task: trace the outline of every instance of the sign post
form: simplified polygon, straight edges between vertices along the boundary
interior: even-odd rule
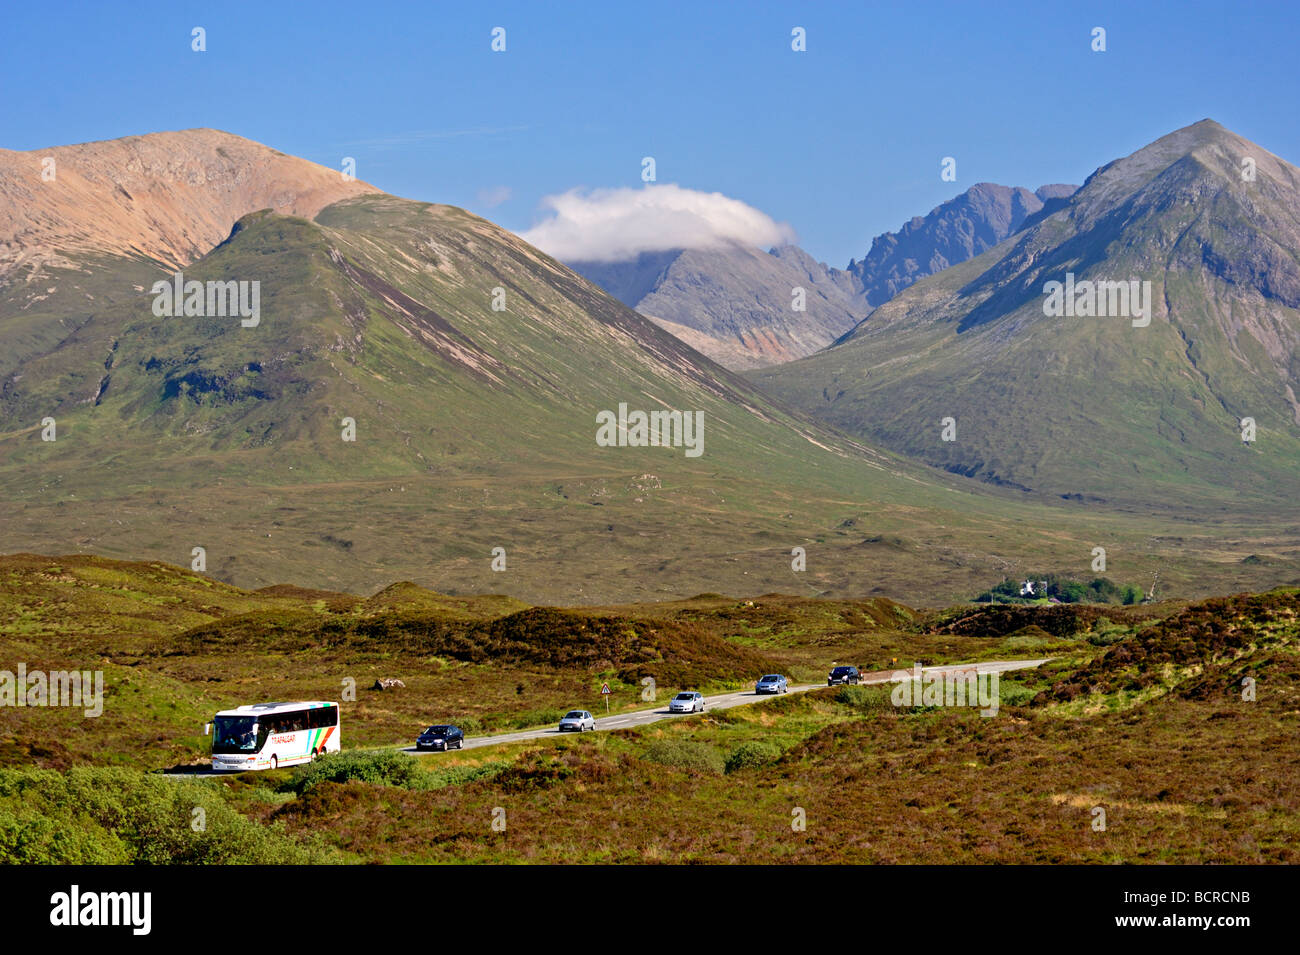
[[[608,683],[603,683],[601,691],[603,697],[606,703],[607,715],[610,713],[609,705],[609,698],[611,691]]]

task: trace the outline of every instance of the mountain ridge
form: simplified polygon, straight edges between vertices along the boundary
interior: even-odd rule
[[[779,246],[767,251],[735,243],[703,249],[679,249],[642,254],[635,260],[611,263],[573,262],[570,267],[716,361],[733,370],[758,367],[812,354],[851,328],[868,312],[846,280],[795,246]],[[796,308],[796,289],[803,289],[802,308]]]
[[[1165,135],[1127,157],[1102,165],[1062,207],[973,259],[922,280],[876,310],[826,353],[750,376],[776,396],[841,429],[953,472],[1043,493],[1140,502],[1160,508],[1189,491],[1220,501],[1235,493],[1259,503],[1286,494],[1288,467],[1300,462],[1297,347],[1300,331],[1300,171],[1210,120]],[[1045,292],[1068,277],[1079,283],[1147,281],[1152,294],[1150,326],[1138,329],[1122,317],[1048,317]],[[949,416],[965,423],[956,441],[939,441],[938,421]],[[1269,435],[1252,446],[1238,435],[1246,417]],[[1245,157],[1256,159],[1256,179],[1241,177]],[[1082,454],[1081,435],[1094,450]]]
[[[375,193],[344,197],[309,218],[267,210],[246,212],[201,256],[182,267],[187,283],[260,283],[260,320],[248,328],[236,314],[155,312],[154,283],[174,284],[175,258],[100,251],[108,242],[61,251],[68,264],[44,266],[40,284],[21,269],[0,275],[0,523],[3,549],[204,562],[203,575],[243,586],[293,579],[328,589],[366,589],[403,578],[446,592],[504,592],[541,602],[593,603],[717,592],[795,591],[966,600],[1020,565],[1062,569],[1099,539],[1132,553],[1125,577],[1159,571],[1170,591],[1199,593],[1205,579],[1257,588],[1292,573],[1285,536],[1264,538],[1248,513],[1229,542],[1189,521],[1122,517],[1061,500],[1048,505],[918,464],[787,408],[505,229],[460,209]],[[690,412],[703,422],[702,456],[685,455],[680,433],[657,446],[601,445],[598,415]],[[1224,570],[1206,554],[1258,557]]]
[[[70,251],[142,256],[180,267],[199,257],[227,237],[240,216],[265,208],[310,218],[327,205],[348,196],[381,192],[366,182],[345,179],[341,173],[220,130],[196,128],[19,152],[0,149],[0,272],[21,266],[65,264]],[[46,159],[53,159],[52,180],[42,179]]]
[[[679,249],[641,253],[636,259],[612,262],[569,262],[570,266],[621,300],[729,369],[746,370],[776,365],[810,355],[842,339],[876,307],[922,277],[978,254],[1015,232],[1035,216],[1059,206],[1077,187],[1058,184],[1041,186],[1037,191],[981,182],[922,216],[913,217],[898,230],[875,237],[867,254],[841,270],[822,264],[796,245],[779,246],[766,251],[737,244],[701,249]],[[803,311],[793,308],[796,288],[804,290]]]
[[[1078,187],[1060,184],[1042,186],[1033,192],[1023,187],[1009,187],[982,181],[936,207],[924,216],[913,217],[898,230],[877,235],[863,259],[850,261],[847,271],[855,280],[863,297],[873,307],[878,307],[921,278],[973,257],[992,247],[1020,229],[1025,221],[1041,211],[1047,202],[1068,198]]]

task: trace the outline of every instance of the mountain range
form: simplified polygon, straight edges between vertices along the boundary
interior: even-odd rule
[[[1199,594],[1295,577],[1295,536],[1268,514],[1228,512],[1207,528],[1203,510],[1149,516],[967,479],[980,469],[929,467],[925,454],[826,409],[823,360],[852,355],[884,327],[923,335],[928,312],[904,312],[899,302],[926,304],[960,271],[999,261],[1022,242],[1107,205],[1088,185],[1068,205],[979,256],[916,283],[856,325],[842,344],[785,367],[809,369],[801,386],[758,370],[753,381],[728,370],[509,231],[454,207],[405,200],[226,132],[191,130],[1,156],[0,199],[0,550],[76,551],[188,564],[243,587],[290,581],[342,590],[364,591],[405,578],[444,592],[504,592],[535,601],[591,603],[712,591],[898,595],[922,604],[967,597],[1021,567],[1083,571],[1097,540],[1115,549],[1122,580],[1160,573],[1169,587]],[[668,431],[662,446],[639,446],[637,415],[656,413],[670,425],[675,411],[697,422],[698,456]],[[831,299],[846,273],[813,284],[810,260],[791,249],[767,255]],[[1220,242],[1213,251],[1238,271],[1273,249],[1249,245],[1244,256]],[[970,340],[968,319],[955,304],[936,329]],[[212,307],[245,292],[257,317]],[[913,400],[905,377],[922,369],[894,350],[905,380],[897,400]],[[617,441],[601,441],[601,417],[617,422]],[[1262,180],[1283,170],[1259,153]],[[55,177],[41,177],[52,154]]]
[[[1046,185],[1034,191],[981,182],[922,217],[914,217],[897,232],[877,235],[866,255],[841,271],[819,262],[795,245],[780,246],[767,251],[733,243],[720,247],[644,252],[633,259],[612,262],[574,261],[567,264],[623,302],[721,364],[736,371],[781,364],[820,351],[854,327],[876,307],[920,278],[986,251],[1043,212],[1059,206],[1077,187],[1065,185]],[[796,289],[803,299],[795,306]]]
[[[851,275],[827,268],[796,246],[782,246],[766,251],[734,243],[721,247],[646,253],[625,262],[572,262],[570,267],[723,366],[736,370],[777,364],[820,351],[856,325],[870,310],[858,294]],[[802,290],[802,301],[796,305],[796,289]]]
[[[914,217],[898,231],[877,236],[863,259],[851,261],[846,271],[853,277],[855,288],[872,309],[882,304],[919,279],[969,259],[1000,243],[1047,210],[1054,211],[1078,188],[1072,185],[1045,185],[1032,192],[1024,188],[979,183],[921,217]]]
[[[770,552],[760,579],[791,581],[789,548],[852,514],[855,496],[903,500],[919,484],[938,496],[946,483],[788,413],[751,386],[509,232],[459,209],[404,200],[229,134],[199,129],[58,149],[56,179],[41,180],[43,151],[7,154],[0,204],[7,210],[0,292],[0,480],[5,550],[82,549],[186,562],[201,548],[207,573],[253,585],[302,578],[364,590],[406,576],[442,587],[595,598],[677,592],[700,580],[740,584],[750,572],[737,555],[756,547]],[[679,447],[604,447],[596,440],[599,414],[678,412],[695,415],[699,457]],[[257,288],[257,322],[211,310],[206,299],[160,302],[190,284]]]
[[[809,358],[753,374],[769,393],[839,429],[950,471],[1023,491],[1149,509],[1182,509],[1216,501],[1222,507],[1292,507],[1300,452],[1300,169],[1206,119],[1096,170],[1081,188],[984,253],[918,281],[878,308],[835,346]]]

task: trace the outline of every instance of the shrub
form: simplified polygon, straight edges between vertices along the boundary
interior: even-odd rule
[[[302,795],[324,782],[343,784],[357,782],[398,787],[416,791],[437,789],[494,777],[503,772],[508,764],[501,762],[491,762],[478,766],[451,765],[425,770],[417,759],[401,752],[387,751],[351,751],[327,755],[299,768],[282,789]]]
[[[998,690],[998,701],[1000,706],[1019,706],[1029,704],[1038,692],[1024,686],[1000,680]]]
[[[467,735],[476,735],[481,733],[485,730],[483,723],[479,718],[471,716],[464,716],[452,722],[457,726]]]
[[[782,751],[778,745],[765,741],[757,740],[743,743],[730,753],[725,762],[725,772],[729,774],[741,770],[759,767],[775,761],[782,755]]]
[[[326,781],[341,783],[355,781],[414,789],[426,788],[425,776],[416,759],[406,754],[392,750],[379,751],[351,751],[327,754],[297,769],[283,788],[301,795],[319,783]]]
[[[329,861],[332,857],[313,843],[298,843],[277,826],[262,826],[229,807],[220,789],[195,781],[175,780],[121,768],[76,768],[63,773],[50,770],[0,770],[0,864],[300,864]],[[203,824],[197,832],[193,825],[201,818]]]
[[[456,785],[461,785],[483,779],[493,778],[508,768],[508,764],[503,762],[490,762],[479,766],[450,766],[433,769],[425,772],[421,788],[435,789]]]
[[[23,818],[5,810],[0,810],[0,863],[24,865],[57,864],[122,864],[131,862],[129,848],[101,827],[89,828],[84,823],[71,825],[42,816]]]
[[[721,774],[726,771],[726,763],[721,753],[714,747],[705,743],[687,740],[669,739],[653,740],[647,746],[642,758],[649,761],[689,771]]]
[[[1131,633],[1131,628],[1115,624],[1105,616],[1100,616],[1094,623],[1091,633],[1087,637],[1089,643],[1096,646],[1109,646],[1119,641]]]
[[[1090,634],[1088,638],[1088,643],[1095,646],[1108,646],[1118,642],[1124,638],[1126,632],[1122,630],[1118,631],[1112,631]]]
[[[893,708],[890,696],[892,686],[861,686],[843,685],[837,692],[835,698],[836,702],[854,709],[869,712],[884,712]]]

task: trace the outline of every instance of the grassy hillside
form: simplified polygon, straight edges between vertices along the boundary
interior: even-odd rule
[[[61,768],[87,763],[153,768],[204,759],[207,745],[200,728],[216,711],[249,702],[286,698],[342,700],[351,686],[356,700],[345,705],[345,741],[347,746],[407,744],[428,723],[453,719],[477,732],[549,724],[571,706],[602,707],[600,686],[609,683],[613,711],[643,708],[641,679],[650,675],[665,693],[684,687],[717,690],[744,688],[764,672],[788,672],[794,679],[820,681],[831,663],[846,661],[871,669],[1042,652],[1055,645],[1077,646],[1075,634],[1023,638],[1024,625],[964,635],[932,624],[929,615],[887,600],[833,601],[774,595],[745,600],[705,594],[683,601],[576,609],[533,607],[502,596],[452,598],[408,584],[391,585],[370,598],[284,586],[246,592],[174,567],[78,557],[56,559],[22,555],[0,559],[0,670],[103,670],[106,696],[103,716],[87,719],[79,709],[0,707],[0,764]],[[383,676],[402,679],[405,689],[384,691],[371,688]]]
[[[830,601],[772,595],[740,600],[709,594],[678,602],[589,609],[524,608],[498,597],[451,598],[399,584],[369,598],[289,587],[242,592],[166,566],[6,557],[0,611],[0,657],[34,667],[93,666],[105,670],[109,688],[104,716],[93,720],[51,709],[0,708],[0,862],[611,862],[1176,862],[1295,863],[1297,844],[1296,712],[1300,712],[1300,590],[1146,606],[960,607],[926,613],[889,601]],[[556,716],[555,708],[594,703],[601,679],[612,683],[616,710],[638,706],[636,676],[647,671],[713,690],[737,685],[765,668],[816,678],[833,660],[880,666],[1049,655],[1051,662],[1001,679],[999,714],[986,719],[973,709],[893,705],[888,687],[831,688],[629,730],[527,742],[414,759],[394,750],[425,722],[455,718],[476,733]],[[302,768],[186,783],[142,771],[202,752],[197,727],[215,708],[267,697],[335,696],[340,674],[360,676],[357,702],[343,704],[346,753]],[[406,689],[366,691],[374,675],[400,675]],[[207,812],[206,832],[187,825],[196,805]],[[505,810],[505,831],[491,829],[496,811]]]
[[[458,209],[369,194],[323,205],[330,196],[315,193],[306,206],[244,214],[227,240],[183,266],[187,280],[260,282],[260,323],[248,329],[231,317],[155,317],[151,285],[172,275],[185,235],[85,234],[50,212],[50,229],[23,235],[58,254],[0,278],[0,552],[90,553],[188,566],[195,546],[205,548],[207,576],[248,589],[288,580],[333,591],[370,592],[402,579],[445,594],[503,592],[528,603],[593,604],[682,598],[703,590],[742,594],[776,591],[844,598],[891,597],[918,605],[963,599],[1025,569],[1068,575],[1084,571],[1096,546],[1108,548],[1117,578],[1147,586],[1158,569],[1163,595],[1187,597],[1237,589],[1260,589],[1300,579],[1300,528],[1247,506],[1214,511],[1195,503],[1154,509],[1098,508],[1096,497],[1031,499],[1021,491],[979,484],[874,450],[792,413],[510,233]],[[680,448],[598,447],[595,415],[625,402],[633,410],[691,410],[703,415],[703,455],[688,458]],[[204,236],[224,222],[209,196],[172,183],[204,208]],[[194,161],[229,171],[228,157],[207,154],[212,136],[194,134]],[[935,396],[923,388],[892,401],[890,415],[908,415]],[[794,547],[806,550],[806,571],[792,570]],[[57,441],[41,440],[46,418],[57,422]],[[355,422],[356,441],[343,441],[344,418]],[[494,549],[505,550],[505,570],[493,570]],[[286,158],[268,151],[268,170]]]
[[[193,547],[205,547],[208,576],[247,588],[293,580],[332,590],[370,591],[401,578],[446,593],[503,591],[530,602],[591,603],[683,597],[705,588],[741,594],[777,590],[845,597],[891,596],[917,603],[962,599],[1020,565],[1066,572],[1103,542],[1140,578],[1163,566],[1169,592],[1193,595],[1296,579],[1292,529],[1227,518],[1193,524],[1093,512],[1072,502],[1030,503],[856,445],[791,414],[515,237],[458,209],[375,196],[336,202],[312,221],[269,213],[247,215],[229,240],[184,271],[188,279],[261,281],[261,322],[251,329],[230,318],[155,317],[147,290],[166,270],[85,257],[74,281],[56,281],[49,301],[11,300],[0,333],[19,335],[15,364],[0,394],[0,517],[6,551],[88,552],[188,565]],[[692,459],[677,448],[602,448],[595,444],[595,414],[624,402],[634,408],[702,411],[705,453]],[[67,310],[76,302],[87,312],[57,337],[21,317],[28,308]],[[40,421],[57,420],[57,441],[41,441]],[[807,572],[790,569],[795,546],[808,552]],[[356,421],[356,442],[341,440],[345,416]],[[506,550],[505,572],[491,569],[496,547]],[[495,288],[505,289],[505,310],[491,308]]]
[[[1259,622],[1277,635],[1271,644],[1234,663],[1213,663],[1197,675],[1170,680],[1161,693],[1119,707],[1080,712],[1048,702],[1049,688],[1077,666],[1065,659],[1039,673],[1018,674],[1001,685],[1006,710],[989,720],[970,710],[897,710],[884,689],[830,690],[659,727],[519,750],[507,770],[478,781],[428,790],[326,782],[280,807],[259,812],[304,835],[328,827],[333,844],[358,859],[557,861],[870,862],[1295,863],[1296,849],[1295,711],[1300,699],[1300,633],[1295,626],[1296,592],[1251,599]],[[1177,616],[1157,625],[1198,647],[1202,636]],[[1252,703],[1241,699],[1240,672],[1254,673],[1261,691]],[[1216,621],[1224,607],[1214,602],[1188,611],[1191,616]],[[490,835],[489,822],[497,805],[506,811],[507,831]],[[807,822],[802,832],[790,826],[798,808]],[[1109,652],[1141,640],[1141,629]]]

